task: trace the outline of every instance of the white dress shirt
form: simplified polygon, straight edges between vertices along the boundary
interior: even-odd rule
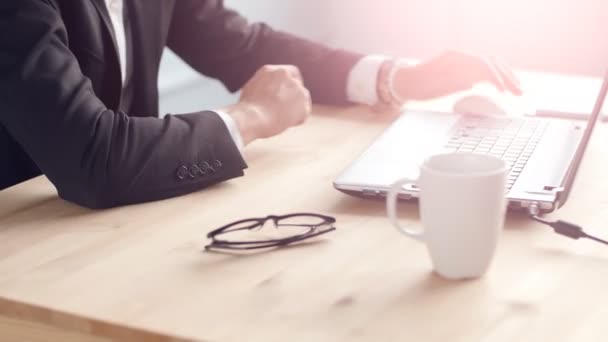
[[[110,16],[117,45],[121,71],[121,78],[124,83],[126,77],[127,69],[126,71],[127,66],[126,59],[127,61],[126,50],[126,37],[124,24],[123,9],[123,0],[105,0],[106,5]]]
[[[347,96],[350,101],[365,104],[372,105],[378,103],[378,97],[376,89],[377,76],[381,65],[386,58],[382,56],[367,56],[360,60],[353,68],[349,74],[347,82]],[[124,19],[123,0],[105,0],[112,24],[117,45],[120,64],[121,78],[124,84],[127,70],[126,41],[126,37],[124,25]],[[233,140],[241,152],[244,146],[241,135],[236,124],[231,116],[226,113],[217,110],[215,111],[225,123]]]

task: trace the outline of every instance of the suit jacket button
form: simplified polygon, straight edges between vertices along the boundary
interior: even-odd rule
[[[203,176],[207,174],[207,169],[205,165],[203,164],[202,163],[199,167],[197,164],[197,166],[201,175]]]
[[[202,167],[207,171],[216,172],[216,171],[209,163],[205,161],[206,162],[202,162]]]
[[[201,170],[200,169],[197,165],[193,165],[189,168],[189,172],[188,173],[191,179],[195,178],[199,174]]]
[[[178,168],[176,172],[176,175],[178,179],[183,180],[188,176],[188,169],[186,166],[182,166]]]

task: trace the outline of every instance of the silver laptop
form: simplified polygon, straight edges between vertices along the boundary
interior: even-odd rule
[[[417,178],[419,166],[424,159],[433,154],[458,151],[489,154],[504,159],[510,168],[506,193],[510,208],[528,208],[532,203],[543,212],[550,212],[560,207],[566,200],[604,101],[608,86],[608,72],[605,77],[592,112],[587,121],[576,120],[490,115],[478,116],[449,113],[406,111],[355,161],[333,182],[335,188],[351,195],[370,197],[384,197],[393,182],[403,177]],[[420,190],[413,184],[404,188],[399,195],[402,199],[416,199]]]

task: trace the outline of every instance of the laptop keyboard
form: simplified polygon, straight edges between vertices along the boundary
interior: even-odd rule
[[[504,160],[510,170],[507,181],[507,191],[509,191],[521,173],[544,133],[548,124],[546,120],[511,118],[503,118],[480,116],[467,116],[459,121],[452,136],[444,147],[443,152],[468,152],[492,155]]]

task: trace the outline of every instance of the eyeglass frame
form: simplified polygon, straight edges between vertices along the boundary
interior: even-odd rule
[[[205,250],[217,249],[238,250],[250,250],[285,246],[297,242],[324,234],[336,230],[333,225],[336,221],[335,217],[314,213],[310,213],[302,212],[283,215],[271,215],[261,218],[249,218],[236,221],[215,229],[207,234],[207,238],[212,239],[211,243],[205,246]],[[237,231],[246,230],[252,230],[258,227],[262,228],[267,221],[272,220],[276,227],[279,227],[277,221],[298,216],[306,216],[319,218],[323,220],[321,223],[312,225],[306,224],[292,224],[291,226],[309,227],[307,232],[298,234],[284,238],[263,240],[251,241],[230,241],[217,239],[216,236]],[[253,224],[243,227],[232,230],[230,228],[249,221]],[[330,226],[326,229],[315,232],[320,226]]]

